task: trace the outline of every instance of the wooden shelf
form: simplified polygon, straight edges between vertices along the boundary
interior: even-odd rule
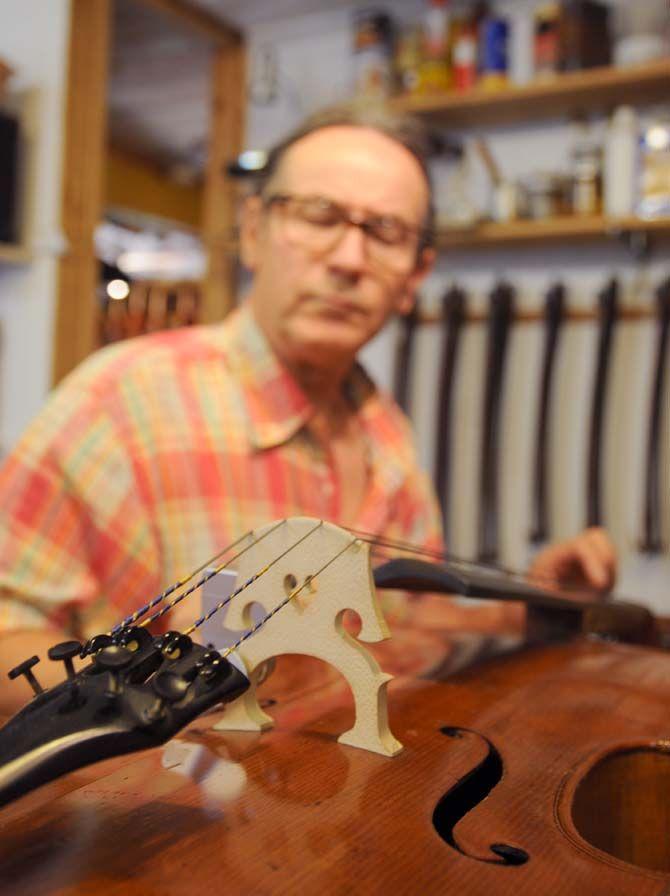
[[[392,102],[397,110],[421,115],[439,124],[453,126],[467,126],[487,124],[506,124],[536,120],[544,120],[587,111],[608,110],[623,103],[629,103],[637,106],[670,101],[670,58],[643,65],[624,68],[604,67],[560,74],[550,79],[545,79],[521,86],[510,86],[496,91],[477,88],[461,93],[450,93],[411,97],[399,97]]]
[[[586,240],[600,241],[617,238],[623,235],[640,233],[670,238],[670,218],[664,218],[644,220],[636,217],[612,218],[600,216],[584,217],[567,216],[538,220],[522,220],[506,223],[481,223],[471,228],[455,229],[442,228],[438,231],[437,244],[439,248],[448,250],[540,244],[555,244]]]
[[[24,246],[0,243],[0,264],[8,263],[9,264],[22,264],[27,263],[30,259],[30,251]]]

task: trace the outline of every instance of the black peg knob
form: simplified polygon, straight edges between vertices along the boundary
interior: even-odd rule
[[[82,657],[95,654],[102,649],[115,643],[113,637],[108,634],[98,634],[89,639],[82,649],[81,653]]]
[[[191,638],[177,631],[169,631],[158,639],[158,646],[162,653],[169,659],[178,659],[188,653],[191,649],[193,645]]]
[[[199,676],[206,684],[214,686],[230,673],[230,664],[220,656],[202,667],[199,671]]]
[[[131,651],[124,647],[112,644],[97,652],[94,658],[95,665],[106,671],[115,672],[119,671],[128,665],[133,660],[133,655]]]
[[[94,656],[93,661],[95,666],[101,670],[110,673],[110,679],[108,687],[108,696],[113,697],[119,693],[118,673],[132,662],[133,658],[133,653],[126,648],[115,644],[111,644],[97,652]]]
[[[196,669],[199,671],[217,660],[221,659],[221,655],[215,650],[211,649],[206,651],[198,660],[195,665]]]
[[[73,659],[81,654],[82,646],[79,641],[72,640],[70,641],[62,642],[51,647],[48,651],[48,656],[50,660],[57,661],[63,661],[65,666],[68,679],[74,678],[75,674],[73,663]]]
[[[40,662],[39,656],[35,655],[19,664],[8,672],[8,676],[10,680],[14,680],[23,674],[31,686],[36,695],[44,692],[44,690],[37,680],[32,671],[33,667]]]
[[[146,628],[139,626],[127,626],[116,631],[113,636],[115,643],[132,651],[136,651],[153,640],[152,636]]]
[[[186,678],[166,670],[161,672],[156,675],[153,683],[154,690],[161,699],[171,703],[180,701],[185,695],[188,690],[190,683]]]

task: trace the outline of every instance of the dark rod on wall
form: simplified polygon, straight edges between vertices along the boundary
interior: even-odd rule
[[[647,553],[660,553],[662,549],[661,512],[661,466],[663,419],[663,411],[667,412],[667,400],[663,402],[666,375],[668,346],[668,334],[670,326],[670,276],[657,288],[657,330],[658,336],[655,368],[652,381],[645,475],[643,534],[640,545],[641,550]]]
[[[498,558],[499,484],[500,440],[501,442],[500,421],[504,391],[504,376],[507,345],[514,312],[514,291],[510,285],[503,282],[496,285],[491,294],[488,333],[487,363],[483,412],[482,435],[480,470],[478,560],[484,563],[495,563]]]
[[[565,302],[565,286],[559,282],[550,287],[545,299],[544,320],[544,350],[539,395],[533,474],[532,515],[530,538],[531,543],[537,545],[547,540],[549,536],[550,501],[548,484],[549,464],[549,453],[551,441],[551,410],[552,386],[561,327],[564,318]]]
[[[419,320],[418,299],[411,311],[401,319],[401,329],[396,351],[393,392],[397,402],[406,414],[410,414],[410,401],[411,371],[416,329]]]
[[[614,327],[617,318],[619,287],[616,279],[612,278],[598,296],[599,312],[597,361],[593,385],[587,471],[587,526],[603,525],[602,490],[603,442],[604,427],[606,412],[608,384]]]
[[[451,476],[454,411],[454,387],[462,328],[466,311],[466,294],[457,285],[453,285],[445,294],[442,301],[442,322],[443,334],[440,376],[437,397],[437,427],[434,469],[434,480],[442,511],[445,544],[450,543],[449,532],[450,485]]]

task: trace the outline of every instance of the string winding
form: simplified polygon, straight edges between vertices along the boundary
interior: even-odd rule
[[[277,613],[292,600],[320,574],[356,543],[368,543],[373,549],[384,549],[413,555],[481,571],[498,572],[513,580],[528,583],[529,579],[527,574],[496,563],[485,565],[449,552],[437,550],[353,528],[344,528],[354,537],[347,545],[327,560],[321,568],[306,578],[303,584],[292,590],[290,594],[246,632],[222,654],[225,658],[260,629]],[[258,537],[250,530],[218,552],[211,558],[162,592],[116,625],[111,631],[112,635],[128,625],[132,625],[206,569],[206,573],[184,591],[156,612],[139,624],[144,627],[154,622],[220,572],[287,522],[284,518]],[[182,634],[189,635],[227,605],[294,549],[317,531],[324,524],[322,519],[316,525],[251,576],[228,596],[191,624]],[[591,590],[563,587],[552,577],[534,575],[531,581],[535,584],[560,589],[564,595],[584,599],[593,598],[595,592]],[[210,569],[211,565],[248,538],[254,538],[251,542],[225,561]]]

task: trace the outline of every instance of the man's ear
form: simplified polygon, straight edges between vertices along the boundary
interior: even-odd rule
[[[240,258],[243,264],[249,271],[254,272],[258,266],[260,234],[263,208],[261,197],[255,195],[247,198],[243,204],[240,216]]]
[[[435,249],[427,248],[422,251],[415,268],[408,277],[404,288],[400,294],[396,309],[398,313],[404,316],[410,313],[414,307],[418,288],[434,267],[436,259]]]

